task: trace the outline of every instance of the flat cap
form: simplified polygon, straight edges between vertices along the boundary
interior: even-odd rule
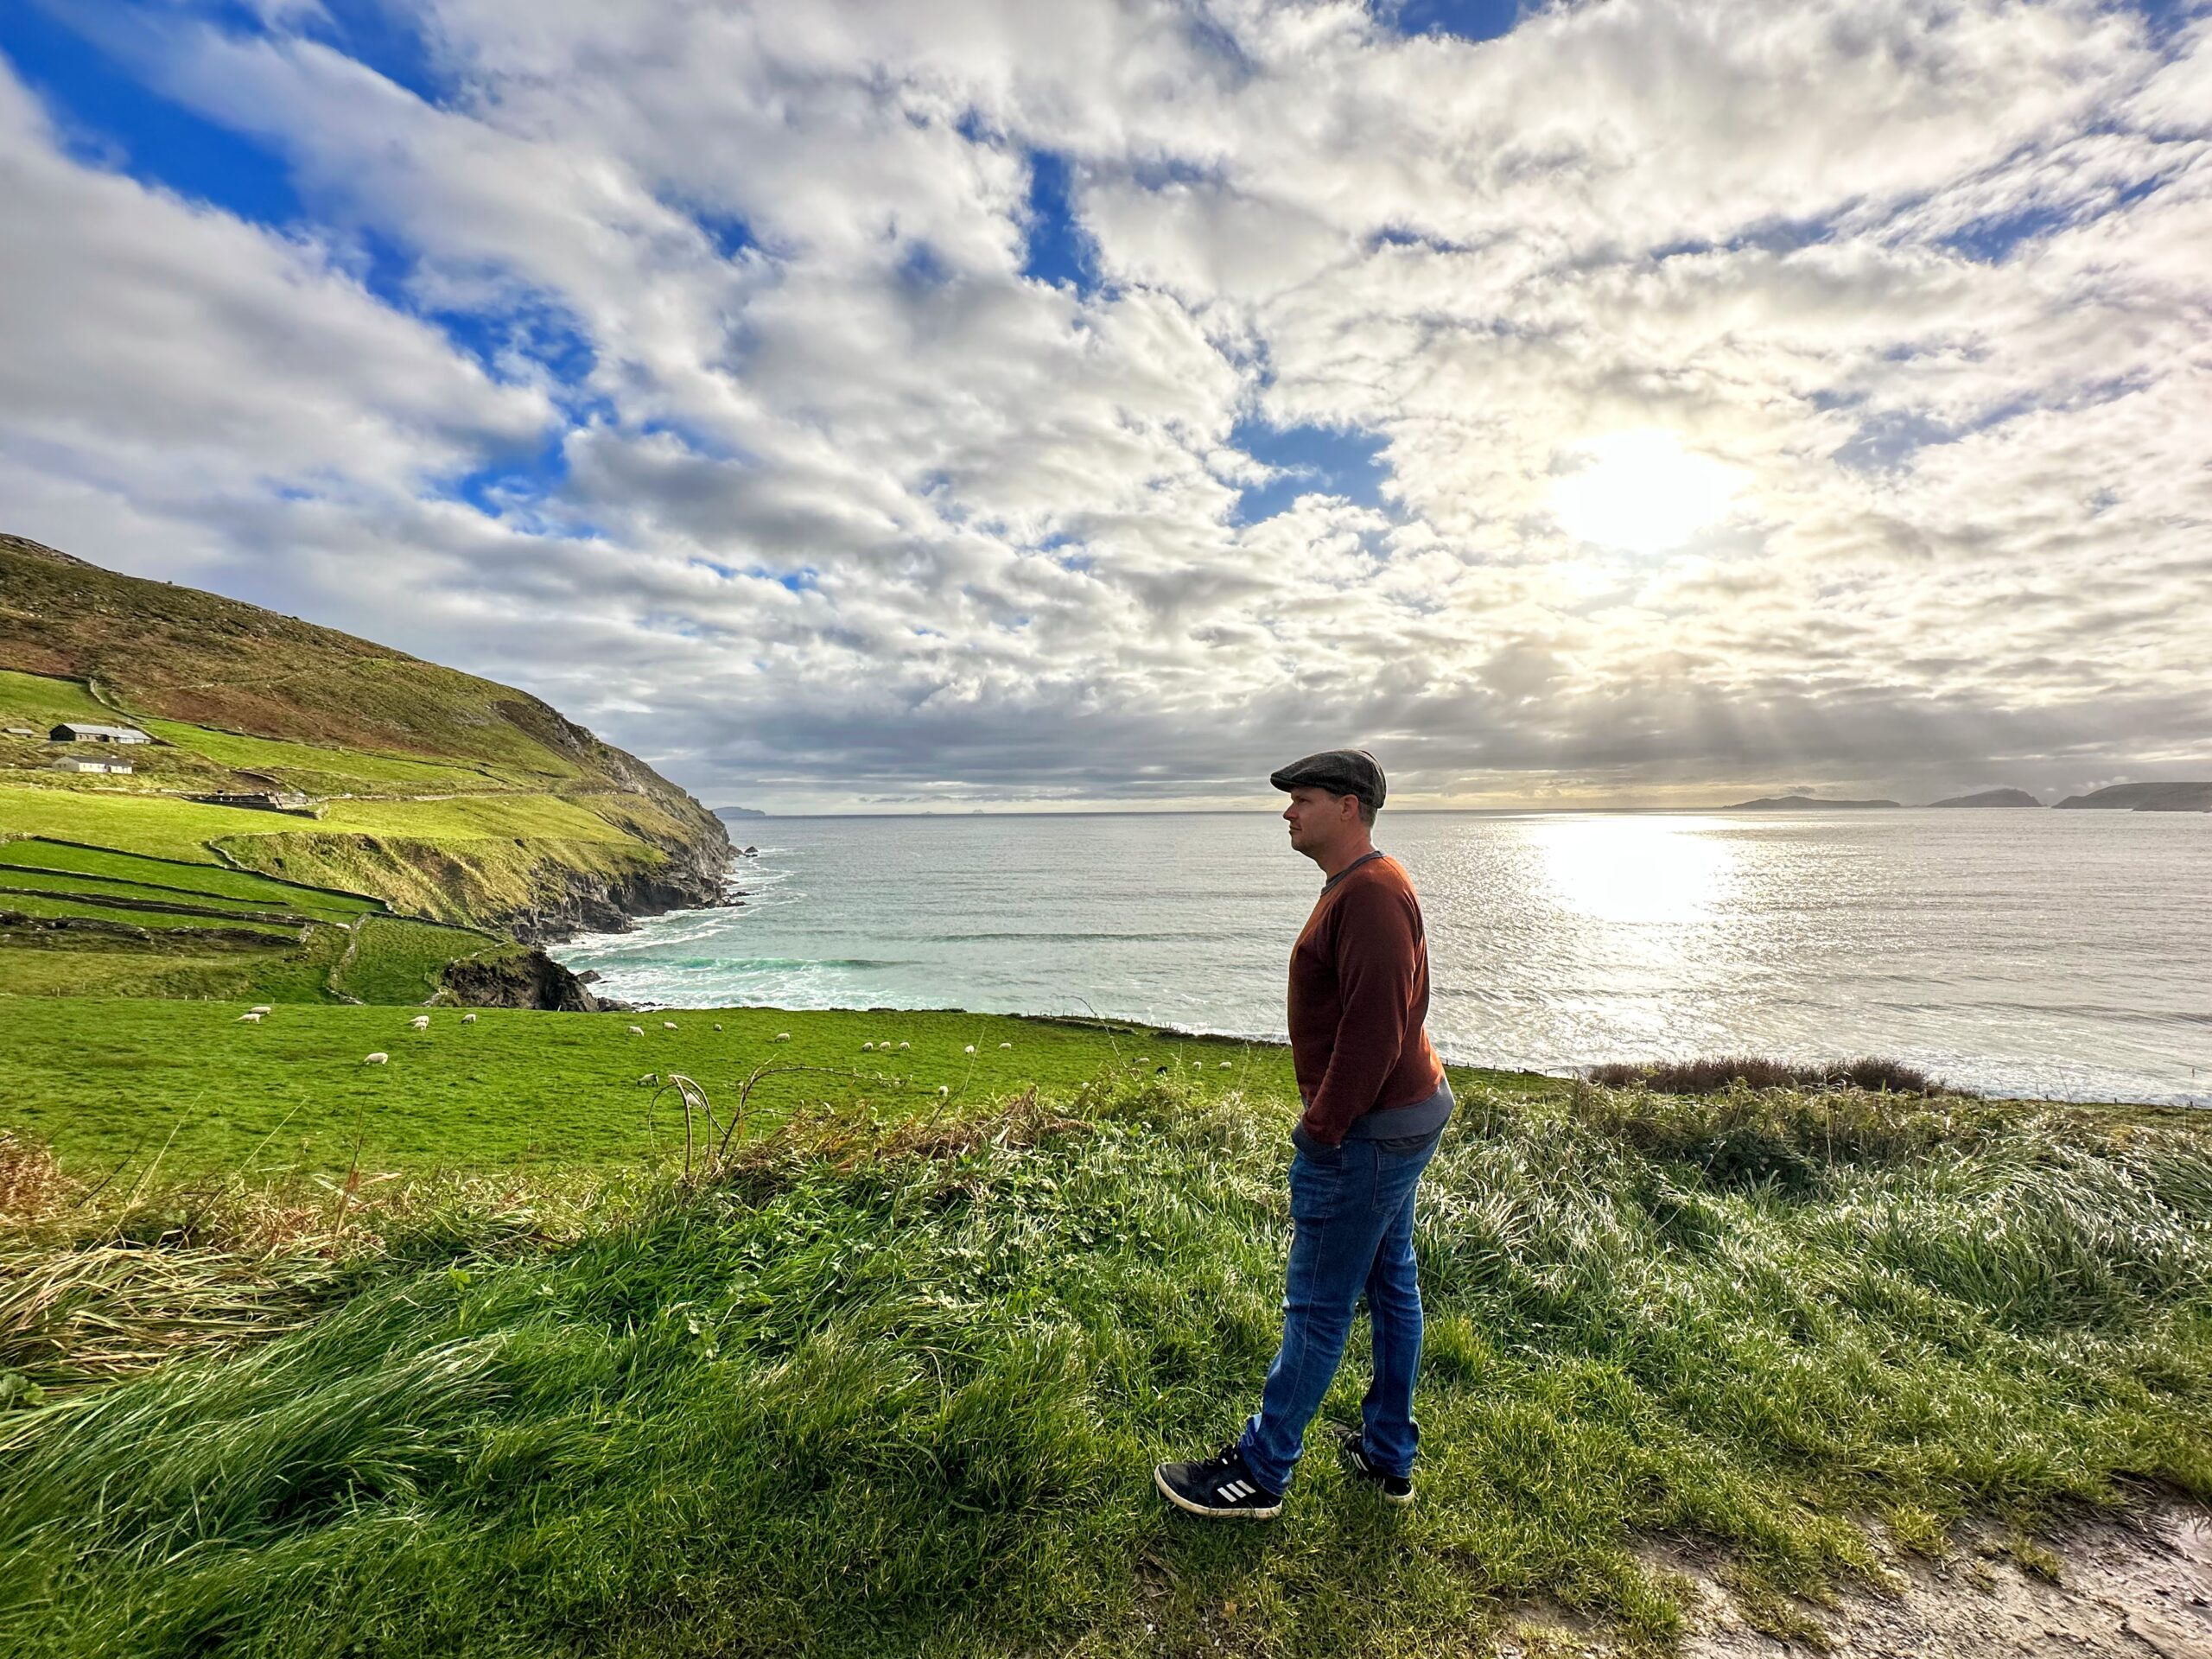
[[[1372,755],[1364,750],[1340,749],[1323,752],[1302,758],[1271,773],[1268,783],[1278,790],[1289,791],[1300,786],[1318,787],[1335,795],[1357,795],[1370,809],[1379,808],[1384,802],[1387,786],[1383,771]]]

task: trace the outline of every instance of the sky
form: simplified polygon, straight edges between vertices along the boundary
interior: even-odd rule
[[[2212,776],[2212,3],[1988,0],[14,0],[0,19],[0,526],[127,572],[213,588],[530,689],[714,804],[791,811],[1250,804],[1287,759],[1341,744],[1371,747],[1410,805],[1690,804],[1791,789],[1912,800],[2004,785],[2056,796],[2120,780]]]

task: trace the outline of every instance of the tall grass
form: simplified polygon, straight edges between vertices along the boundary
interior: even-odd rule
[[[577,1177],[547,1186],[424,1182],[334,1194],[48,1195],[11,1248],[48,1258],[121,1247],[177,1254],[188,1277],[298,1261],[272,1336],[242,1329],[118,1366],[89,1348],[50,1355],[44,1402],[0,1416],[0,1649],[23,1654],[526,1654],[1461,1651],[1522,1600],[1554,1598],[1635,1644],[1664,1647],[1681,1617],[1668,1585],[1638,1564],[1640,1539],[1689,1535],[1734,1551],[1754,1609],[1871,1567],[1861,1519],[1895,1514],[1923,1541],[1970,1512],[2032,1520],[2153,1482],[2212,1494],[2212,1156],[2200,1131],[1856,1096],[1679,1101],[1591,1090],[1548,1102],[1470,1090],[1430,1176],[1418,1246],[1430,1313],[1419,1503],[1389,1512],[1315,1456],[1274,1528],[1208,1528],[1166,1511],[1148,1488],[1151,1461],[1217,1445],[1249,1407],[1276,1338],[1286,1230],[1284,1109],[1123,1073],[1062,1100],[892,1122],[857,1108],[798,1119],[739,1147],[709,1184]],[[1349,1420],[1365,1379],[1356,1351],[1328,1406]]]

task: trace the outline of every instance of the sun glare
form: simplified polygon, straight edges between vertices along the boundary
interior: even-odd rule
[[[1553,900],[1565,912],[1595,922],[1676,928],[1702,920],[1726,898],[1734,875],[1735,849],[1711,819],[1600,817],[1540,820],[1529,829]]]
[[[1685,450],[1674,434],[1656,429],[1618,432],[1585,442],[1569,452],[1577,465],[1555,481],[1551,502],[1554,518],[1574,539],[1636,553],[1654,554],[1678,545],[1725,515],[1743,485],[1741,472],[1709,456]]]

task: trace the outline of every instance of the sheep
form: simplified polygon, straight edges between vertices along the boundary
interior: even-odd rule
[[[715,1022],[713,1026],[713,1030],[718,1033],[723,1031],[723,1025],[720,1022]]]
[[[419,1031],[427,1029],[431,1022],[427,1014],[415,1016],[409,1021],[413,1029]]]
[[[977,1052],[976,1046],[970,1044],[964,1046],[963,1052],[968,1055],[972,1056]]]
[[[1224,1070],[1232,1069],[1231,1062],[1225,1061],[1219,1062],[1217,1069],[1221,1069]]]
[[[860,1046],[862,1052],[874,1052],[875,1046],[873,1042],[865,1042]]]
[[[677,1030],[678,1027],[676,1022],[664,1020],[662,1023],[664,1029],[672,1030]]]
[[[249,1012],[238,1016],[238,1022],[259,1023],[263,1016],[259,1013]]]
[[[476,1022],[478,1016],[474,1011],[462,1014],[461,1022],[464,1024],[472,1024]]]
[[[942,1096],[949,1096],[949,1085],[939,1085],[938,1092]]]
[[[642,1027],[634,1024],[627,1026],[626,1029],[629,1034],[642,1037],[645,1033]]]
[[[270,1005],[254,1005],[248,1012],[257,1015],[264,1015],[270,1014],[274,1011]]]
[[[787,1032],[779,1032],[775,1036],[772,1040],[779,1042],[786,1042],[791,1040],[791,1034]]]
[[[388,1063],[389,1055],[383,1052],[373,1052],[365,1057],[364,1065],[383,1065]]]
[[[1149,1056],[1140,1055],[1136,1057],[1133,1064],[1141,1065],[1149,1063]]]
[[[1009,1041],[1002,1041],[998,1046],[1001,1050],[1010,1050],[1014,1046]]]
[[[905,1051],[911,1049],[911,1042],[902,1040],[897,1046],[899,1050]]]
[[[641,1086],[652,1085],[658,1082],[658,1074],[655,1072],[649,1072],[643,1075],[637,1079],[637,1085]]]

